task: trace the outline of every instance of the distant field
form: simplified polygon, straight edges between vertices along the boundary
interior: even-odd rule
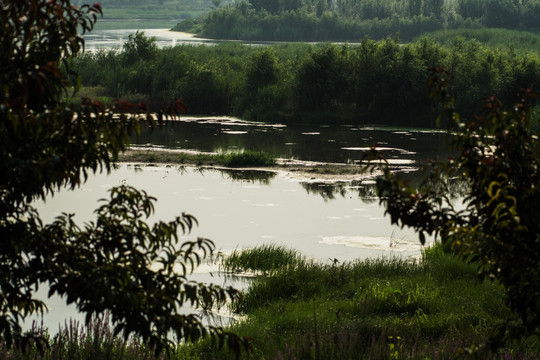
[[[134,2],[124,5],[122,1],[101,1],[103,9],[104,17],[96,24],[96,29],[102,30],[130,28],[171,28],[183,20],[197,17],[211,10],[211,1],[207,0],[177,1],[165,1],[161,4],[157,1],[149,0],[144,1]]]

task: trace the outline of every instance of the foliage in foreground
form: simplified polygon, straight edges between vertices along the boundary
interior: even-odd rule
[[[540,359],[540,337],[531,337],[518,341],[508,341],[496,352],[484,346],[493,329],[512,313],[503,300],[504,290],[494,282],[476,283],[476,264],[467,264],[453,254],[445,252],[441,245],[426,249],[421,262],[412,262],[401,259],[374,259],[362,262],[321,264],[301,258],[296,251],[273,245],[264,245],[248,251],[249,264],[243,267],[237,261],[235,268],[260,272],[265,268],[267,254],[271,252],[275,258],[286,259],[295,254],[295,266],[274,266],[270,274],[257,277],[236,304],[236,310],[245,316],[232,330],[252,336],[253,354],[244,354],[244,359],[349,359],[358,358],[381,359],[446,359],[463,358],[486,359]],[[45,350],[43,360],[75,359],[153,360],[165,358],[156,355],[146,346],[135,340],[126,341],[115,336],[106,321],[91,322],[89,327],[78,327],[76,323],[66,324],[57,337],[46,335],[50,348]],[[230,353],[217,351],[207,342],[179,345],[169,353],[172,359],[230,359]],[[16,349],[8,350],[2,345],[0,349],[0,357],[21,360],[39,354],[35,347],[25,354]]]
[[[540,244],[540,145],[538,136],[531,132],[530,123],[532,109],[529,100],[539,96],[531,90],[524,90],[519,102],[508,110],[494,95],[486,99],[480,114],[469,121],[463,121],[454,110],[454,102],[448,91],[448,78],[450,74],[444,69],[434,69],[430,84],[432,96],[440,100],[448,124],[456,129],[451,138],[452,149],[456,155],[449,161],[426,164],[424,177],[418,188],[413,188],[398,176],[391,173],[387,166],[383,166],[385,175],[377,179],[378,195],[393,223],[414,228],[419,232],[420,242],[425,243],[425,234],[438,236],[443,244],[457,253],[464,259],[476,263],[480,279],[496,280],[505,290],[505,301],[515,314],[492,338],[494,347],[506,336],[514,337],[526,334],[540,335]],[[450,187],[457,179],[468,185],[462,204],[456,204],[450,197]]]
[[[72,89],[77,92],[79,79],[72,65],[73,58],[84,46],[84,40],[77,30],[90,31],[101,13],[100,5],[73,7],[69,0],[5,0],[0,7],[0,145],[0,338],[4,346],[25,346],[30,339],[44,340],[37,334],[22,334],[21,324],[28,316],[45,312],[47,307],[45,302],[36,298],[38,287],[48,286],[50,296],[57,295],[76,305],[78,310],[86,316],[86,323],[106,312],[110,314],[114,333],[124,337],[136,336],[157,352],[172,346],[170,335],[187,342],[209,337],[220,347],[226,345],[238,354],[248,341],[220,328],[205,325],[197,314],[185,314],[180,307],[186,304],[196,305],[212,303],[221,304],[238,296],[236,289],[197,283],[186,278],[214,248],[212,241],[202,238],[192,241],[180,241],[179,235],[190,231],[197,222],[192,215],[182,214],[169,221],[148,222],[154,211],[154,198],[129,186],[114,187],[109,196],[95,212],[95,220],[81,226],[74,223],[73,214],[61,214],[52,223],[44,224],[34,206],[36,200],[43,200],[58,190],[77,188],[92,173],[111,170],[120,152],[126,149],[130,136],[137,135],[145,123],[152,125],[168,117],[175,117],[186,107],[179,101],[165,110],[153,114],[144,104],[134,105],[119,101],[107,107],[97,101],[83,100],[76,108],[65,100]]]

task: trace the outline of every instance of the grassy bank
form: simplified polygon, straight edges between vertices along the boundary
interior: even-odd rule
[[[245,151],[240,153],[218,154],[168,150],[144,149],[131,149],[119,155],[119,161],[138,163],[145,165],[166,164],[170,166],[186,166],[222,168],[222,172],[226,168],[230,168],[232,178],[245,175],[245,171],[240,172],[235,169],[250,168],[256,168],[252,178],[259,179],[266,178],[271,174],[281,171],[292,173],[302,178],[310,179],[315,177],[329,181],[344,182],[355,180],[361,175],[365,175],[365,171],[361,166],[354,164],[319,163],[310,164],[289,160],[277,159],[270,154],[254,151]],[[271,170],[262,172],[256,170]]]
[[[237,251],[222,260],[222,268],[237,274],[243,271],[253,271],[267,274],[256,278],[241,300],[231,306],[244,319],[232,327],[232,331],[252,338],[252,352],[241,357],[247,359],[506,359],[540,359],[540,339],[533,337],[514,342],[508,341],[493,352],[486,344],[493,330],[513,315],[503,301],[503,291],[497,284],[490,282],[477,283],[475,265],[467,264],[437,247],[426,250],[420,263],[396,259],[383,259],[341,264],[337,259],[326,264],[313,263],[296,251],[275,245],[265,245],[249,250]],[[107,322],[94,322],[87,329],[70,322],[56,337],[47,337],[49,346],[39,359],[157,359],[152,351],[135,340],[125,341],[113,336]],[[226,350],[217,351],[205,342],[192,345],[181,345],[169,355],[171,359],[230,359],[233,355]],[[18,350],[8,351],[0,345],[0,357],[16,360],[38,358],[38,351],[34,347],[26,355]]]
[[[443,252],[440,247],[426,250],[422,262],[414,263],[397,259],[375,260],[353,263],[341,263],[335,260],[327,264],[318,264],[308,261],[292,250],[270,246],[264,246],[241,253],[233,253],[227,268],[257,270],[257,263],[261,264],[259,269],[271,275],[259,277],[245,293],[241,301],[233,305],[236,311],[247,316],[246,320],[234,326],[233,330],[253,338],[253,352],[248,359],[429,359],[474,358],[486,359],[503,358],[524,359],[539,358],[540,345],[537,338],[530,338],[521,342],[509,342],[495,352],[485,346],[494,329],[512,315],[503,300],[503,290],[496,284],[488,281],[478,284],[476,278],[476,267]],[[193,347],[194,353],[204,354],[204,358],[228,358],[225,352],[214,353],[210,348],[201,345]]]

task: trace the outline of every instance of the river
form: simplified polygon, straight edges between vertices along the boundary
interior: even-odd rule
[[[122,164],[110,174],[98,174],[91,176],[81,188],[74,191],[61,191],[36,206],[46,223],[63,212],[76,214],[75,219],[80,223],[92,220],[92,212],[98,205],[98,199],[107,197],[107,190],[115,185],[128,184],[144,190],[157,198],[155,219],[166,220],[185,211],[198,218],[199,226],[183,238],[207,237],[215,242],[217,252],[227,254],[236,249],[248,248],[263,244],[277,244],[298,250],[306,257],[325,263],[351,261],[368,258],[394,256],[410,258],[419,256],[422,248],[415,233],[409,229],[392,226],[389,219],[373,194],[372,180],[360,176],[353,181],[331,182],[319,179],[315,176],[307,177],[284,171],[278,172],[228,171],[171,165],[149,166],[142,164]],[[344,125],[306,125],[293,127],[280,124],[255,124],[232,118],[186,118],[143,134],[134,144],[138,147],[154,147],[190,151],[226,152],[247,149],[267,151],[279,157],[304,162],[322,161],[354,163],[365,148],[374,145],[385,148],[390,159],[400,166],[401,170],[413,175],[423,159],[440,156],[444,135],[438,132],[404,129],[366,128]],[[55,330],[68,317],[83,320],[74,307],[66,307],[62,299],[54,298],[47,301],[51,310],[44,318],[45,325]],[[194,276],[201,281],[221,283],[226,280],[216,275],[217,267],[207,264],[199,269]],[[44,289],[39,295],[45,300],[47,293]]]
[[[277,244],[298,250],[305,256],[320,262],[349,261],[366,258],[396,256],[410,258],[419,256],[422,249],[414,232],[391,225],[377,199],[373,197],[372,180],[361,176],[353,180],[332,182],[312,176],[307,177],[284,171],[278,172],[228,171],[187,167],[176,165],[146,166],[139,164],[122,164],[110,174],[92,175],[84,185],[74,191],[61,191],[36,205],[44,221],[50,221],[63,212],[76,214],[75,220],[81,223],[92,220],[92,210],[98,206],[98,199],[106,197],[108,188],[121,184],[129,184],[145,190],[157,198],[155,219],[166,220],[182,212],[190,213],[198,219],[199,226],[183,238],[207,237],[214,241],[218,252],[226,254],[236,249],[248,248],[263,244]],[[374,146],[384,149],[387,157],[402,171],[412,176],[424,160],[445,155],[444,134],[418,129],[399,129],[360,127],[352,125],[321,124],[313,125],[296,121],[294,125],[250,123],[235,118],[219,117],[183,117],[181,121],[172,122],[151,132],[143,132],[140,138],[132,140],[135,147],[221,153],[248,150],[264,151],[282,159],[306,163],[311,162],[356,163],[367,148]],[[134,30],[98,30],[86,35],[86,51],[120,48]],[[50,310],[43,318],[44,325],[54,331],[68,318],[83,319],[73,306],[66,306],[62,299],[56,297],[46,300]],[[189,34],[168,31],[164,29],[145,29],[146,35],[155,37],[159,47],[173,46],[181,44],[216,44],[216,41],[196,38]],[[196,271],[194,278],[201,281],[223,283],[228,280],[216,275],[216,265],[206,264]],[[45,300],[47,291],[42,287],[38,296]],[[246,284],[235,282],[234,286],[241,287]],[[25,323],[25,328],[30,327],[31,319]]]
[[[223,42],[236,42],[254,46],[275,44],[279,42],[259,41],[253,41],[247,42],[243,41],[225,40],[208,39],[196,37],[194,34],[173,31],[163,28],[157,29],[112,29],[96,30],[84,35],[85,43],[85,51],[91,52],[95,52],[99,50],[122,49],[123,45],[128,39],[130,34],[134,34],[138,31],[144,32],[146,36],[155,38],[158,48],[171,47],[178,45],[214,45]],[[357,44],[353,42],[348,42],[348,44]],[[337,41],[336,44],[344,44]]]

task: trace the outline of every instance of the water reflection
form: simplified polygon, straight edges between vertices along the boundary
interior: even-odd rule
[[[373,146],[380,148],[386,157],[395,164],[414,166],[428,159],[447,158],[446,134],[440,132],[416,131],[403,131],[381,128],[366,127],[362,128],[336,124],[308,125],[296,124],[291,125],[251,123],[239,120],[234,122],[219,120],[210,121],[206,118],[183,119],[184,121],[171,122],[152,131],[146,131],[137,139],[133,139],[134,144],[140,146],[158,146],[173,149],[195,150],[205,152],[226,152],[248,150],[267,152],[279,158],[312,161],[352,164],[362,159],[363,154]]]
[[[217,246],[216,253],[228,254],[235,249],[252,248],[265,243],[271,243],[295,249],[308,258],[324,262],[334,258],[341,262],[376,257],[391,256],[410,257],[419,255],[422,248],[414,231],[392,226],[389,219],[384,216],[384,211],[373,198],[373,186],[362,182],[329,184],[300,183],[284,173],[257,172],[248,170],[238,171],[172,166],[148,166],[121,164],[109,175],[99,174],[91,176],[81,188],[74,191],[60,191],[35,206],[44,222],[51,222],[58,215],[64,212],[76,214],[74,220],[80,224],[94,219],[93,211],[98,205],[98,199],[108,197],[107,190],[116,185],[125,184],[145,190],[157,199],[155,219],[166,221],[183,212],[195,215],[200,225],[189,234],[183,235],[180,239],[192,239],[200,236],[212,239]],[[193,275],[194,280],[240,287],[245,286],[245,282],[230,282],[238,278],[219,276],[217,263],[208,263],[198,268]],[[52,308],[45,320],[45,325],[53,330],[68,317],[81,318],[73,306],[66,308],[65,301],[58,298],[48,302]],[[39,291],[44,300],[47,296],[47,289],[43,288]],[[218,314],[223,320],[227,321],[225,314]]]
[[[371,182],[369,183],[365,183],[361,181],[352,181],[349,183],[344,183],[340,182],[332,183],[302,182],[301,184],[308,194],[316,194],[321,196],[326,201],[335,200],[337,196],[344,198],[348,196],[352,198],[353,195],[368,204],[378,201],[375,184]]]
[[[127,41],[129,36],[136,33],[139,29],[114,29],[100,30],[98,29],[84,35],[85,43],[85,51],[90,52],[94,52],[101,50],[122,49],[123,45]],[[156,41],[156,45],[160,48],[171,47],[178,45],[199,45],[203,44],[210,45],[216,44],[220,41],[200,38],[197,38],[192,34],[180,32],[174,32],[167,29],[141,29],[140,31],[144,32],[147,37],[155,37]],[[171,27],[175,25],[172,22]]]
[[[271,180],[276,177],[277,173],[270,171],[248,170],[240,170],[220,169],[219,171],[227,178],[234,182],[236,181],[250,183],[254,184],[269,185]]]

